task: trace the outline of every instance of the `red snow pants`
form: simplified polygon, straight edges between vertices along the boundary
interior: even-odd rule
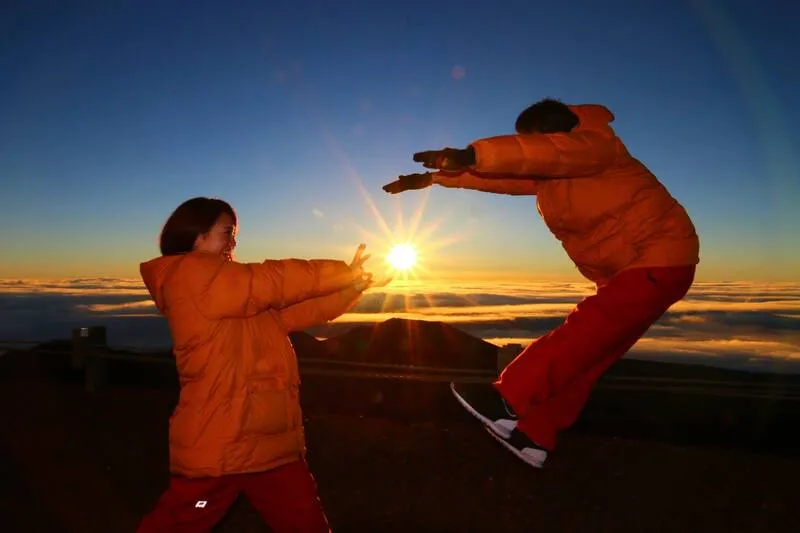
[[[694,280],[695,266],[686,267],[638,268],[623,271],[615,276],[595,294],[582,300],[558,328],[534,341],[505,368],[494,385],[519,417],[517,428],[539,445],[549,450],[555,449],[558,433],[574,423],[582,410],[596,382],[612,364],[621,358],[673,304],[684,298]]]
[[[153,511],[144,517],[136,533],[208,533],[221,520],[240,493],[244,494],[274,533],[330,533],[330,529],[317,493],[316,483],[305,462],[298,461],[268,471],[250,474],[234,474],[211,478],[187,478],[179,476],[172,476],[169,487],[159,499]]]

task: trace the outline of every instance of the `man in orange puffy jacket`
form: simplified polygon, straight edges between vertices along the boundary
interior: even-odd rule
[[[611,365],[622,357],[672,305],[682,299],[691,287],[699,259],[699,238],[686,211],[643,164],[631,156],[610,125],[615,116],[601,105],[568,105],[549,99],[538,102],[521,113],[516,122],[517,134],[481,139],[462,150],[449,148],[414,154],[414,160],[438,172],[407,175],[383,187],[390,194],[437,185],[513,195],[536,195],[538,211],[583,276],[596,284],[597,293],[581,301],[560,327],[534,341],[504,369],[492,387],[450,385],[460,403],[484,424],[489,433],[526,463],[540,468],[557,443],[557,435],[575,422],[597,381]]]

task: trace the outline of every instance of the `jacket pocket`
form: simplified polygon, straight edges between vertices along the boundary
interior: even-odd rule
[[[262,380],[249,384],[243,401],[241,419],[240,432],[242,436],[263,435],[269,435],[285,433],[289,428],[289,387],[279,379]]]

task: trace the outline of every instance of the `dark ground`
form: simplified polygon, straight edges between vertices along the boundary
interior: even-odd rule
[[[661,392],[597,390],[577,427],[563,436],[561,445],[542,471],[527,467],[504,450],[454,404],[445,383],[408,383],[310,376],[305,378],[303,395],[311,463],[334,532],[687,532],[795,532],[800,519],[796,486],[800,477],[800,441],[796,428],[800,415],[800,401],[754,400]],[[119,533],[133,531],[140,516],[149,510],[167,483],[167,421],[176,397],[174,388],[117,385],[89,396],[76,383],[28,371],[4,374],[0,386],[3,407],[0,422],[0,531],[7,533]],[[246,501],[241,499],[215,531],[240,533],[269,531]]]

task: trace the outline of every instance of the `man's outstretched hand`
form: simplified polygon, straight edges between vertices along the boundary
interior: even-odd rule
[[[476,164],[476,155],[474,150],[471,146],[465,149],[446,148],[438,150],[418,152],[413,155],[413,160],[423,164],[424,167],[442,172],[457,172],[462,171]],[[402,175],[395,181],[383,186],[384,191],[391,194],[397,194],[409,190],[423,189],[433,185],[433,173],[416,173],[407,175]]]
[[[425,189],[433,184],[433,173],[414,173],[416,174],[403,175],[399,176],[397,180],[382,187],[385,192],[392,194],[397,194],[408,190]]]
[[[425,168],[449,171],[460,171],[476,164],[476,155],[472,146],[465,149],[446,148],[438,150],[418,152],[413,155],[413,161],[422,163]]]

